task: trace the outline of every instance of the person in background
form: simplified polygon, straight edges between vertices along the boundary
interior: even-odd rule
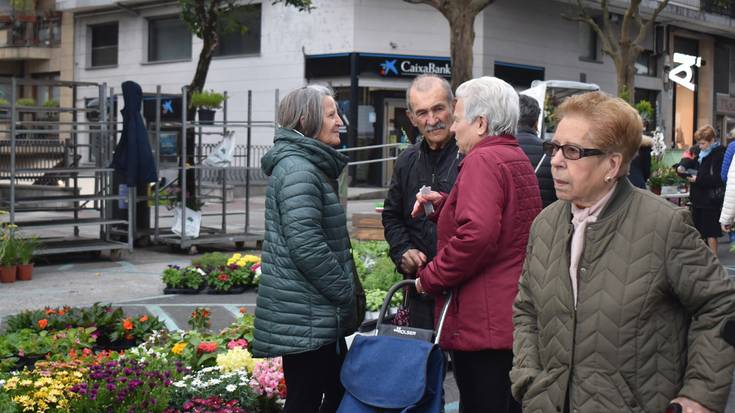
[[[720,176],[723,183],[727,185],[729,171],[732,161],[733,157],[735,154],[735,139],[727,145],[724,156],[723,161],[722,168],[720,172]]]
[[[453,95],[450,84],[444,79],[434,75],[422,75],[413,80],[406,93],[409,120],[420,130],[421,137],[417,142],[400,154],[397,160],[383,209],[382,216],[385,237],[390,247],[390,256],[397,268],[404,276],[413,278],[420,267],[436,255],[436,224],[423,216],[415,218],[410,217],[416,194],[423,185],[440,192],[450,192],[457,176],[458,154],[456,142],[450,131]],[[412,289],[408,292],[409,324],[414,327],[429,329],[434,329],[434,300],[429,296],[421,296]]]
[[[690,184],[690,198],[693,205],[692,212],[694,224],[713,252],[717,257],[718,237],[722,236],[721,227],[719,221],[724,195],[724,184],[721,179],[720,174],[722,167],[725,150],[716,139],[715,131],[711,126],[705,125],[697,130],[694,135],[695,140],[700,148],[700,152],[698,157],[699,167],[696,175],[687,177]]]
[[[696,175],[699,167],[698,157],[699,155],[699,149],[698,145],[691,145],[687,150],[683,152],[682,157],[679,162],[672,166],[676,171],[677,175],[686,180],[689,176]]]
[[[511,374],[513,393],[525,412],[664,412],[671,402],[679,403],[687,413],[723,412],[727,400],[735,366],[735,349],[720,336],[720,329],[735,310],[735,284],[692,226],[689,212],[658,196],[632,186],[626,176],[630,162],[640,145],[642,124],[638,112],[623,100],[597,91],[569,97],[557,110],[558,126],[553,140],[544,144],[551,158],[556,192],[560,201],[545,209],[533,223],[513,314],[515,357]]]
[[[638,151],[637,156],[634,157],[631,162],[628,178],[633,185],[642,189],[646,189],[646,183],[651,174],[651,157],[653,141],[650,137],[643,135],[641,138],[641,144]]]
[[[339,374],[346,351],[345,330],[356,321],[354,297],[355,289],[352,258],[345,214],[338,197],[336,180],[349,159],[332,148],[340,144],[339,129],[342,124],[331,90],[325,86],[309,85],[289,93],[279,104],[274,147],[262,158],[262,168],[269,177],[265,206],[266,224],[262,258],[261,276],[255,313],[253,351],[255,357],[282,357],[284,374],[288,393],[284,413],[332,413],[336,411],[344,393],[340,383]]]
[[[517,292],[518,281],[531,222],[541,209],[540,192],[533,168],[514,137],[519,115],[518,95],[508,83],[492,76],[469,80],[458,87],[452,127],[460,152],[464,154],[455,185],[449,194],[433,191],[428,194],[417,194],[412,216],[424,214],[424,204],[431,202],[436,212],[431,217],[437,221],[437,256],[417,273],[416,290],[437,297],[436,312],[440,311],[446,299],[444,294],[451,291],[452,299],[447,312],[440,341],[441,348],[452,352],[453,369],[460,395],[460,411],[465,413],[506,412],[520,412],[520,407],[511,397],[509,376],[512,360],[512,304]]]
[[[538,122],[540,111],[539,103],[533,98],[529,96],[521,94],[519,97],[520,109],[520,113],[516,138],[521,148],[528,157],[535,172],[539,184],[543,207],[545,208],[557,199],[554,189],[551,171],[550,159],[544,156],[542,141],[538,136]]]

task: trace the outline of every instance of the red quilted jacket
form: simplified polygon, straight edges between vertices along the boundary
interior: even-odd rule
[[[513,136],[504,135],[485,138],[469,152],[460,165],[455,185],[437,208],[436,218],[438,222],[437,256],[418,273],[423,288],[430,294],[440,296],[450,289],[454,295],[447,314],[440,344],[446,350],[475,351],[489,349],[511,349],[513,328],[512,319],[512,306],[516,295],[531,223],[541,209],[540,190],[531,164]],[[436,321],[445,300],[441,296],[436,302]]]

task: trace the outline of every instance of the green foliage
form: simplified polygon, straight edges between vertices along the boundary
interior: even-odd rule
[[[26,107],[33,106],[37,105],[35,99],[31,98],[20,98],[16,100],[16,105],[19,106]]]
[[[200,92],[194,91],[191,96],[191,106],[195,107],[199,107],[212,110],[219,109],[226,97],[222,94],[214,91],[204,91]]]
[[[34,236],[26,238],[17,238],[16,241],[17,245],[16,250],[16,254],[18,263],[23,264],[30,264],[34,253],[40,245],[38,237]]]
[[[6,392],[0,392],[0,413],[16,413],[19,411],[16,406],[15,403],[10,400],[10,395]]]
[[[654,110],[652,104],[648,101],[644,99],[635,104],[635,107],[642,119],[646,121],[650,121],[653,117]]]
[[[27,11],[26,12],[35,10],[34,9],[34,1],[32,0],[10,0],[10,4],[13,9],[13,10],[18,11]]]
[[[226,255],[220,252],[214,252],[210,253],[205,253],[200,257],[196,259],[192,260],[192,265],[200,268],[207,273],[209,273],[225,266],[226,266],[228,258]]]
[[[162,278],[163,283],[172,288],[182,288],[199,289],[205,281],[205,276],[197,268],[191,267],[179,268],[178,266],[168,265],[170,266],[163,271]]]
[[[619,97],[627,102],[631,102],[631,94],[630,92],[626,86],[623,86],[622,90],[619,94],[618,97]]]
[[[7,99],[1,98],[0,99],[0,106],[9,106],[10,104],[10,103]]]
[[[387,291],[379,289],[366,289],[366,307],[367,311],[379,311],[385,298]],[[403,294],[400,290],[393,295],[391,299],[390,307],[397,307],[401,305],[403,301]]]
[[[11,266],[16,264],[18,260],[18,240],[13,226],[8,224],[2,226],[2,230],[0,230],[0,265],[5,266]]]
[[[648,185],[651,187],[659,187],[673,185],[678,185],[686,182],[683,178],[679,177],[673,167],[667,165],[664,161],[660,161],[654,158],[651,165],[651,174],[648,180]]]
[[[60,106],[58,101],[54,99],[48,99],[43,103],[43,107],[50,108],[57,108]]]

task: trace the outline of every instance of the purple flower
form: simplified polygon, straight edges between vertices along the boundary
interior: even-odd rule
[[[106,386],[106,387],[109,391],[113,391],[117,388],[116,387],[113,383],[108,383]]]

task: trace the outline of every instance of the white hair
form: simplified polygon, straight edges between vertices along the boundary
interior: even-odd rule
[[[488,135],[493,136],[505,134],[515,135],[519,116],[519,98],[517,92],[507,83],[499,78],[486,76],[466,81],[457,88],[456,96],[463,99],[465,121],[471,122],[480,117],[484,117],[488,124]]]

